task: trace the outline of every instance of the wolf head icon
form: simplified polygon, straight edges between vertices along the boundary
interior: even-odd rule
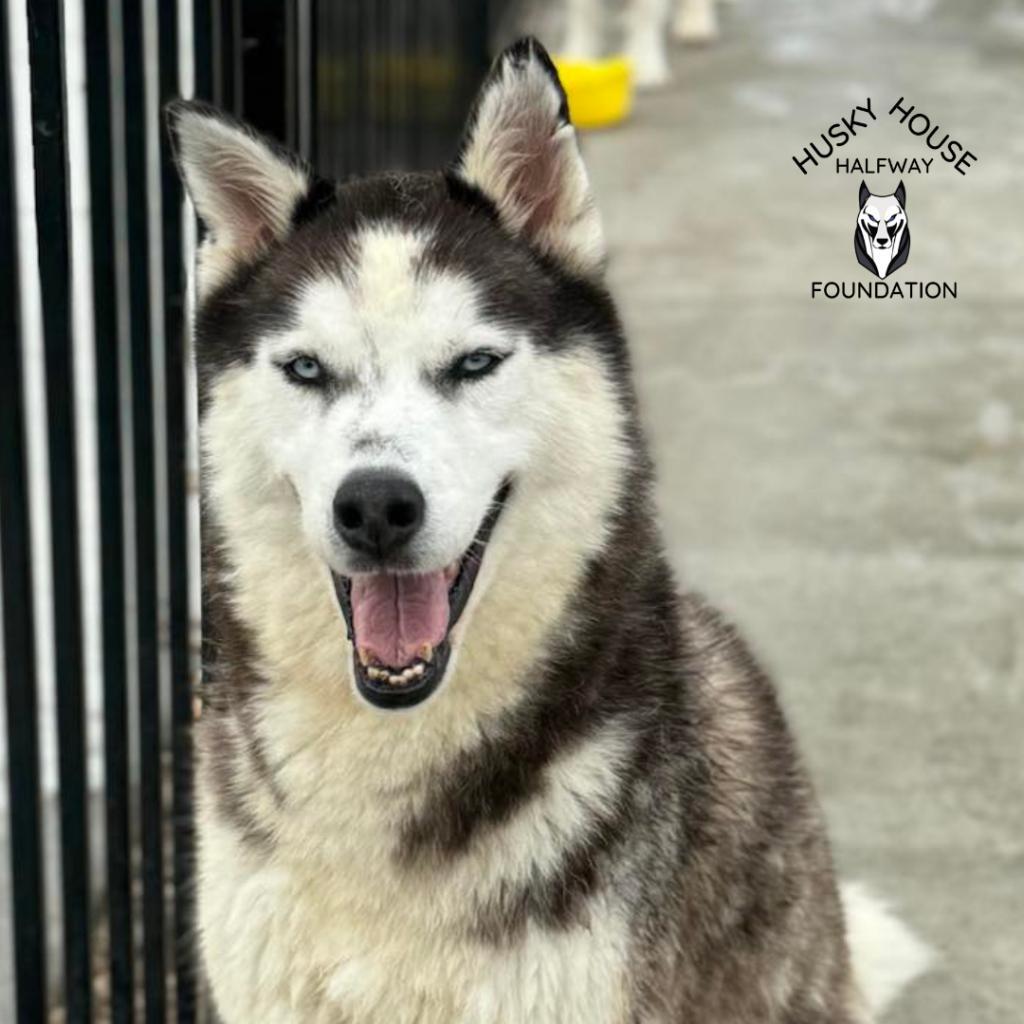
[[[906,191],[902,180],[892,194],[878,195],[872,194],[863,180],[859,192],[859,211],[855,233],[855,253],[860,264],[880,278],[884,278],[907,262],[910,249],[910,235],[906,211]]]

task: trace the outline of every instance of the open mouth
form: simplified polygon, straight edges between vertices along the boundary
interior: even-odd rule
[[[444,677],[451,654],[451,632],[468,604],[489,540],[512,487],[506,482],[496,495],[471,544],[460,559],[443,570],[427,573],[363,573],[353,576],[331,575],[353,650],[353,667],[356,684],[363,697],[378,708],[393,709],[415,706],[431,695]]]

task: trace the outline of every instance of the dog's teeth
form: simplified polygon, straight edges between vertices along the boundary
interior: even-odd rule
[[[364,667],[369,666],[371,659],[371,655],[368,649],[364,647],[359,647],[357,650],[358,656],[361,663]]]
[[[411,672],[418,677],[423,675],[425,670],[425,665],[422,663],[418,663],[411,667]]]
[[[405,680],[402,675],[396,675],[392,674],[388,676],[389,682],[393,685],[399,685],[404,684]]]
[[[419,649],[419,655],[424,662],[429,662],[432,658],[435,649],[429,644],[423,644]]]
[[[370,678],[377,679],[385,678],[387,674],[385,671],[374,666],[371,666],[366,669],[367,674]]]
[[[416,675],[414,667],[407,667],[402,673],[403,679],[407,681],[413,679]]]

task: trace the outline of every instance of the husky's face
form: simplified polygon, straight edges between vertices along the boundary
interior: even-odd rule
[[[273,470],[294,485],[308,541],[337,575],[455,572],[490,511],[498,511],[509,481],[527,458],[541,425],[515,413],[538,386],[534,329],[526,317],[505,320],[488,316],[488,295],[465,268],[430,266],[431,231],[384,223],[352,231],[350,265],[302,282],[292,303],[292,322],[262,337],[244,387],[258,391],[267,411],[260,435]],[[391,652],[404,665],[412,651]]]
[[[892,195],[874,195],[862,181],[859,195],[860,205],[857,230],[859,243],[858,258],[864,263],[861,253],[870,260],[876,273],[884,278],[888,272],[905,262],[908,236],[905,203],[905,190],[902,181]]]
[[[493,536],[520,490],[533,490],[554,504],[550,489],[561,473],[571,487],[564,446],[577,447],[582,468],[593,416],[565,384],[595,360],[595,335],[618,338],[613,314],[596,280],[603,262],[601,234],[557,77],[537,44],[519,44],[500,58],[481,92],[456,169],[448,175],[392,176],[337,187],[313,180],[302,166],[209,108],[182,103],[171,110],[180,161],[190,193],[211,234],[200,255],[197,335],[208,499],[221,531],[249,531],[250,543],[311,552],[331,582],[353,647],[354,680],[361,695],[379,707],[407,707],[432,694],[444,678]]]

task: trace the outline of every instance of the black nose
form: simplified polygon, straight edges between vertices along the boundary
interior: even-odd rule
[[[341,484],[334,498],[334,517],[337,531],[346,544],[355,551],[383,559],[395,553],[417,533],[424,520],[425,500],[420,489],[410,477],[392,470],[368,470],[355,470]]]

